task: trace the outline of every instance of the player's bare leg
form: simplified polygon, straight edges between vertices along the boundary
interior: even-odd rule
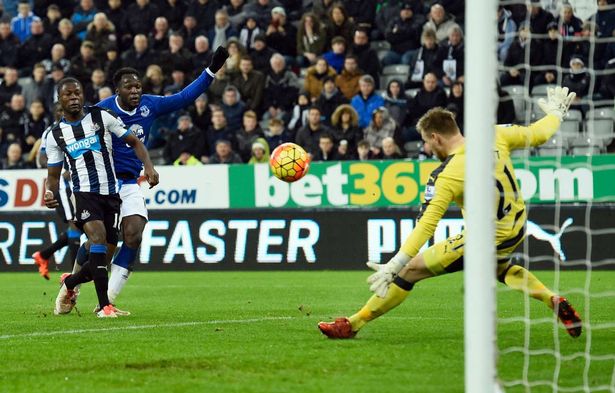
[[[322,322],[318,325],[321,332],[331,338],[352,338],[363,326],[394,308],[403,302],[415,283],[435,275],[426,266],[423,256],[420,254],[409,261],[389,286],[385,296],[381,297],[377,295],[373,295],[363,307],[355,314],[347,318],[339,318],[330,323]]]

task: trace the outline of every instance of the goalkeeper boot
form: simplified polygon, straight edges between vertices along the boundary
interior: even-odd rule
[[[67,273],[63,273],[61,277],[61,287],[55,302],[54,314],[57,315],[66,314],[70,313],[75,306],[79,291],[78,289],[68,289],[64,283],[65,279],[72,274]]]
[[[41,253],[38,251],[31,255],[35,262],[38,267],[39,273],[42,277],[48,280],[50,279],[49,274],[48,266],[50,262],[46,259],[42,257]]]
[[[97,317],[100,318],[117,318],[118,316],[115,308],[113,305],[109,304],[96,313]]]
[[[120,316],[128,316],[132,314],[128,311],[118,309],[115,305],[111,304],[111,306],[113,306],[115,314],[119,317]],[[98,314],[101,310],[100,306],[98,304],[93,311],[96,314]]]
[[[355,337],[356,332],[352,330],[352,327],[349,320],[343,316],[342,318],[338,318],[333,322],[320,322],[318,326],[321,332],[329,338],[334,339],[349,339]]]
[[[559,296],[554,296],[551,298],[553,305],[553,309],[557,314],[559,319],[565,327],[567,331],[570,336],[575,338],[580,336],[582,331],[582,322],[580,317],[576,310],[570,304],[566,298]]]

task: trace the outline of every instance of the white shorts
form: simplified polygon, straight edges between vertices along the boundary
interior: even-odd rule
[[[120,220],[124,217],[135,215],[143,216],[148,221],[148,213],[146,207],[145,199],[138,184],[122,184],[120,188],[120,196],[122,203],[121,205]]]

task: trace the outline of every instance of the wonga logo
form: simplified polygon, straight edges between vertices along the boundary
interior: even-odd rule
[[[98,135],[94,135],[77,141],[65,147],[73,159],[77,158],[81,156],[88,151],[100,151],[101,147]]]

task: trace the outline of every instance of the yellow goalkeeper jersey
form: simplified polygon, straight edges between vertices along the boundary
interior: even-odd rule
[[[496,245],[507,243],[516,244],[524,235],[524,227],[526,220],[525,206],[510,158],[510,151],[540,145],[547,141],[559,128],[560,121],[555,115],[548,115],[528,127],[518,126],[495,126],[495,178],[496,182],[494,206],[496,210]],[[461,207],[463,215],[465,168],[465,145],[462,145],[450,154],[442,164],[432,172],[425,189],[424,202],[418,217],[416,226],[402,246],[402,250],[409,256],[416,256],[423,245],[433,236],[436,226],[452,202]]]

